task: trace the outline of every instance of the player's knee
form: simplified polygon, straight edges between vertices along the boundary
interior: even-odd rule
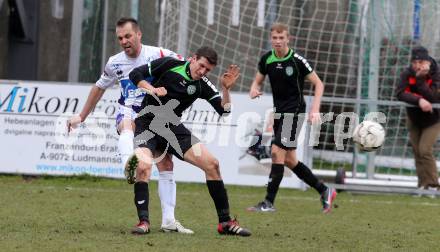
[[[159,171],[173,171],[173,169],[174,165],[172,160],[170,159],[165,159],[163,160],[159,163],[157,163],[157,167]]]
[[[219,163],[218,159],[214,158],[211,158],[208,162],[209,167],[214,170],[218,170],[219,168]]]
[[[145,162],[139,162],[139,163],[136,170],[136,177],[141,180],[145,180],[148,179],[148,176],[150,172],[151,168],[151,164],[149,164]]]
[[[286,166],[290,168],[291,169],[293,169],[298,164],[298,160],[288,159],[286,159],[284,163],[285,165]]]
[[[272,161],[275,163],[283,163],[284,161],[284,156],[280,153],[276,151],[272,151],[271,153]]]
[[[209,173],[215,174],[219,174],[219,161],[215,158],[210,158],[212,159],[208,160],[206,167],[206,171]]]

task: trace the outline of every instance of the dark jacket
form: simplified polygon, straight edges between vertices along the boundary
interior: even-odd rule
[[[406,68],[401,74],[400,79],[400,83],[396,90],[397,99],[416,106],[414,107],[407,107],[407,115],[413,124],[421,128],[426,128],[440,121],[440,109],[433,109],[433,113],[427,112],[423,112],[418,105],[419,100],[423,98],[432,103],[440,103],[440,70],[435,60],[431,58],[431,65],[429,73],[426,77],[417,78],[414,70],[410,67]]]

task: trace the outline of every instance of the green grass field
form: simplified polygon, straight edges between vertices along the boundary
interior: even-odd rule
[[[355,195],[345,192],[339,193],[333,213],[325,215],[320,212],[320,204],[317,193],[311,190],[305,192],[291,189],[281,189],[276,202],[277,213],[247,213],[245,208],[256,203],[264,197],[265,187],[247,187],[227,186],[229,195],[232,213],[238,216],[240,223],[254,232],[250,238],[241,237],[219,236],[216,231],[217,218],[214,207],[205,185],[178,183],[176,216],[186,226],[194,230],[195,235],[167,234],[159,232],[160,224],[160,208],[157,193],[157,182],[151,182],[150,199],[150,207],[152,226],[152,232],[144,236],[132,236],[129,231],[137,221],[136,212],[133,202],[133,187],[121,180],[99,179],[88,177],[64,178],[43,178],[24,180],[18,176],[0,176],[0,251],[311,251],[358,251],[387,251],[391,249],[426,251],[437,250],[440,236],[440,199],[416,198],[409,196],[385,195]]]

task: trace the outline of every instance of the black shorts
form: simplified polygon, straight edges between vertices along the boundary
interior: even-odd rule
[[[153,153],[156,152],[163,153],[165,152],[173,155],[182,160],[184,155],[192,146],[200,141],[197,137],[193,136],[191,132],[182,124],[177,125],[168,124],[163,128],[158,131],[157,129],[150,129],[151,120],[145,120],[144,116],[142,119],[136,118],[135,122],[136,126],[134,136],[134,148],[143,147],[150,149]]]
[[[304,116],[300,117],[295,113],[285,113],[277,115],[282,115],[278,119],[275,115],[273,128],[274,132],[274,137],[272,143],[283,149],[288,150],[292,150],[296,149],[297,145],[297,141],[296,140],[300,132],[303,123],[305,118]]]

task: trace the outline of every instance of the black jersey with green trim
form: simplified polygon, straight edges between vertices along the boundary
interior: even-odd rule
[[[264,75],[268,75],[272,90],[274,107],[275,112],[282,113],[300,113],[305,111],[305,103],[303,95],[304,83],[304,78],[314,70],[305,58],[293,52],[290,48],[286,56],[282,58],[277,57],[274,50],[267,52],[261,58],[258,67],[259,72]]]
[[[169,100],[174,99],[179,102],[178,106],[173,110],[179,118],[182,116],[183,111],[190,107],[196,99],[201,98],[209,102],[220,115],[230,112],[224,110],[221,104],[222,99],[216,88],[206,76],[204,76],[199,80],[192,80],[189,67],[190,62],[178,60],[170,57],[165,57],[152,61],[151,63],[133,69],[129,76],[131,81],[136,85],[142,80],[146,79],[148,77],[154,77],[152,84],[155,88],[163,87],[167,90],[167,94],[165,96],[159,97],[159,102],[156,97],[147,94],[142,101],[141,108],[144,108],[148,105],[152,105],[157,106],[166,104]]]

